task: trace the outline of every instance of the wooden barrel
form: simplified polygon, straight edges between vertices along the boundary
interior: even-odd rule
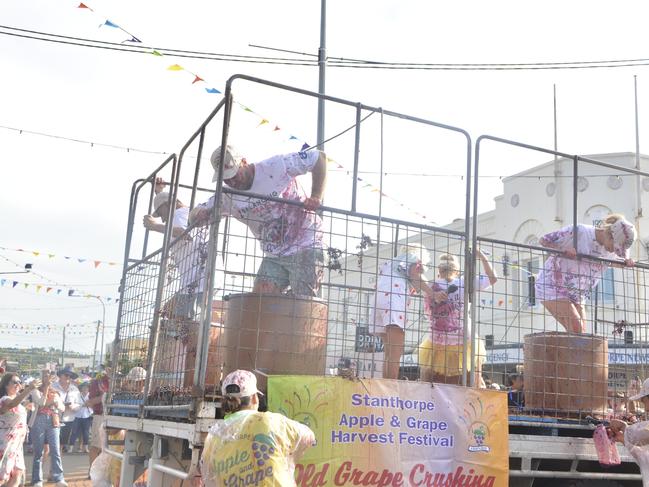
[[[258,370],[265,374],[292,374],[323,375],[325,370],[327,327],[327,306],[323,299],[285,295],[266,295],[250,293],[230,295],[228,303],[228,310],[223,331],[223,354],[225,365],[224,373],[239,369]],[[257,374],[259,389],[266,390],[266,380],[262,374]]]
[[[525,406],[527,410],[566,413],[566,415],[597,413],[603,413],[607,407],[608,375],[608,344],[605,338],[588,334],[576,334],[561,332],[544,332],[526,335],[524,341]]]

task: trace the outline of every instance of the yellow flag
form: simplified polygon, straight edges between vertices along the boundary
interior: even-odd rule
[[[181,71],[185,69],[181,66],[177,64],[176,64],[169,66],[167,69],[171,71]]]

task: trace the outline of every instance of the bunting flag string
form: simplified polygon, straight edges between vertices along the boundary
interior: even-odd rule
[[[101,265],[114,266],[121,265],[121,262],[108,261],[90,258],[84,258],[61,255],[45,251],[24,249],[20,248],[9,248],[0,246],[0,250],[27,253],[35,257],[40,257],[50,259],[61,258],[62,256],[64,260],[81,264],[87,264],[91,265],[96,269]]]
[[[107,304],[118,303],[119,299],[111,297],[99,296],[72,288],[64,288],[52,286],[46,286],[39,284],[18,281],[11,279],[2,278],[0,281],[0,287],[5,287],[13,289],[20,285],[25,289],[34,288],[36,293],[47,295],[70,297],[97,298],[105,300]]]
[[[371,188],[372,193],[379,193],[381,197],[389,200],[398,206],[425,220],[430,220],[426,215],[392,197],[373,185],[365,181],[358,176],[356,181],[364,183],[362,188]],[[233,102],[246,112],[253,114],[260,119],[257,128],[267,126],[274,132],[284,132],[281,128],[279,124],[271,123],[270,119],[262,116],[250,108],[236,101]],[[175,63],[167,66],[167,71],[178,72],[186,72],[190,75],[192,80],[191,85],[199,83],[207,83],[203,77],[198,74],[187,69],[179,64]],[[121,30],[133,38],[123,42],[141,42],[138,38],[105,17],[101,25],[106,25]],[[328,158],[329,164],[335,164],[338,168],[347,171],[348,176],[351,173],[341,164],[332,159]],[[204,87],[207,94],[221,94],[222,92],[213,87]],[[84,3],[81,3],[77,8],[86,9],[96,14],[96,11]],[[165,57],[165,55],[154,49],[150,53],[157,57]],[[291,134],[287,140],[299,140],[298,137]],[[309,146],[306,142],[304,145]]]

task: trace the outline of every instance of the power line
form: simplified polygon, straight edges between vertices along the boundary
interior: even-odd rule
[[[541,70],[576,69],[611,68],[642,66],[649,65],[649,58],[613,60],[557,62],[515,63],[429,63],[376,61],[339,57],[328,57],[328,66],[332,67],[364,69],[417,70],[463,71]],[[254,56],[239,54],[213,53],[198,51],[192,51],[169,48],[152,48],[147,46],[133,45],[126,46],[122,44],[21,29],[0,25],[6,31],[0,31],[0,34],[16,37],[75,46],[144,54],[152,54],[152,49],[163,55],[186,58],[237,62],[300,66],[317,66],[317,61],[304,59]]]

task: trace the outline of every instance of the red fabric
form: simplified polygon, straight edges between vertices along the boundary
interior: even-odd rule
[[[89,389],[89,399],[93,399],[101,396],[106,392],[108,392],[109,386],[108,376],[104,376],[98,379],[94,379],[90,382]],[[103,415],[103,406],[101,402],[100,402],[92,406],[93,414],[98,415]]]

